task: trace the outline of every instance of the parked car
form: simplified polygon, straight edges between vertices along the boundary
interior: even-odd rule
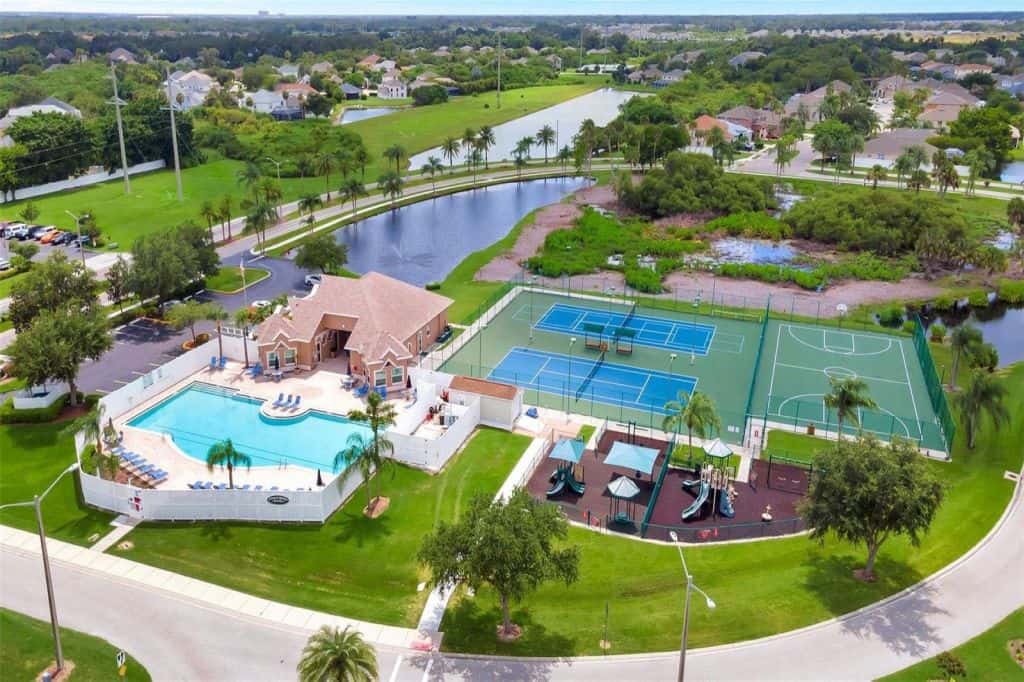
[[[321,284],[322,280],[322,275],[318,274],[312,274],[306,276],[304,280],[306,287],[312,287]]]
[[[165,313],[172,308],[178,305],[182,304],[182,301],[177,299],[171,299],[164,302],[160,305],[161,312]]]
[[[50,242],[52,246],[53,245],[57,245],[68,244],[77,238],[75,234],[70,232],[62,232]]]
[[[0,271],[4,271],[10,269],[11,265],[10,261],[5,258],[0,258]]]
[[[59,237],[66,232],[57,229],[53,229],[49,231],[39,238],[40,243],[45,244],[52,244]]]
[[[56,229],[52,226],[32,225],[29,229],[29,238],[35,240],[39,241],[49,232]]]
[[[251,307],[258,309],[262,309],[271,306],[272,302],[268,300],[256,300],[252,302]]]
[[[66,243],[69,247],[79,249],[92,246],[92,239],[88,235],[84,235],[81,237],[69,233],[70,237]]]
[[[24,223],[9,223],[0,227],[0,238],[6,238],[10,239],[15,238],[14,234],[21,229],[25,227]]]
[[[29,232],[29,227],[23,223],[8,227],[8,238],[15,239],[22,241],[27,240]]]

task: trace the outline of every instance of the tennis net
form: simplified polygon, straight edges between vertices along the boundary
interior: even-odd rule
[[[634,301],[631,306],[627,315],[624,319],[621,325],[623,327],[627,327],[629,323],[634,317],[636,313],[637,309],[637,302]]]
[[[600,355],[576,392],[575,397],[577,402],[583,394],[598,371],[605,361],[606,352],[602,351]]]

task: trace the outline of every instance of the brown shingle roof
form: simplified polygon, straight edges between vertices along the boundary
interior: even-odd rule
[[[451,390],[461,391],[471,393],[508,400],[513,400],[518,390],[516,387],[508,384],[459,375],[454,377],[450,385]]]

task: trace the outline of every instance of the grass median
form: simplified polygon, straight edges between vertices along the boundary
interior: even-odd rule
[[[823,546],[802,537],[714,546],[697,546],[687,549],[687,562],[698,583],[719,605],[713,613],[700,605],[691,612],[690,644],[698,648],[772,635],[816,623],[876,602],[917,582],[963,555],[993,527],[1011,498],[1014,484],[1002,477],[1005,470],[1018,471],[1022,465],[1019,444],[1024,438],[1024,363],[1002,373],[1010,395],[1006,403],[1011,415],[1009,425],[998,430],[986,423],[974,451],[968,451],[960,434],[950,463],[929,462],[947,485],[946,498],[921,546],[915,548],[904,538],[892,539],[883,546],[877,563],[878,581],[870,584],[853,579],[852,570],[863,564],[866,550],[833,539]],[[443,622],[444,648],[450,651],[529,656],[599,655],[606,603],[609,609],[610,653],[673,650],[678,644],[685,586],[675,548],[599,534],[574,527],[569,539],[581,547],[580,581],[573,585],[547,584],[513,609],[513,619],[524,627],[524,637],[514,644],[501,644],[494,638],[494,627],[500,620],[496,597],[490,589],[480,590],[472,599],[461,593],[452,603]]]
[[[441,520],[454,521],[475,493],[495,494],[529,443],[528,437],[482,428],[441,474],[434,476],[406,467],[397,467],[393,477],[385,471],[381,493],[392,500],[384,516],[371,520],[361,514],[366,498],[361,489],[323,525],[246,524],[242,523],[144,524],[128,535],[136,547],[127,553],[111,549],[112,553],[272,600],[369,621],[404,626],[415,626],[428,592],[417,592],[417,584],[426,578],[414,558],[422,538]]]
[[[205,285],[207,289],[218,293],[229,294],[238,293],[270,276],[270,271],[261,268],[249,267],[245,269],[245,283],[244,288],[242,274],[240,268],[236,266],[220,267],[216,275],[205,278]]]

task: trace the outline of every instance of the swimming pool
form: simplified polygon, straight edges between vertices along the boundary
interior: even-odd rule
[[[209,449],[214,443],[230,438],[237,450],[249,456],[254,466],[276,466],[285,463],[331,471],[336,453],[344,448],[349,435],[357,432],[369,438],[371,432],[368,427],[342,417],[315,411],[290,419],[274,420],[260,414],[262,401],[238,395],[236,391],[201,383],[193,384],[128,421],[130,426],[170,435],[177,446],[187,455],[204,463]]]

